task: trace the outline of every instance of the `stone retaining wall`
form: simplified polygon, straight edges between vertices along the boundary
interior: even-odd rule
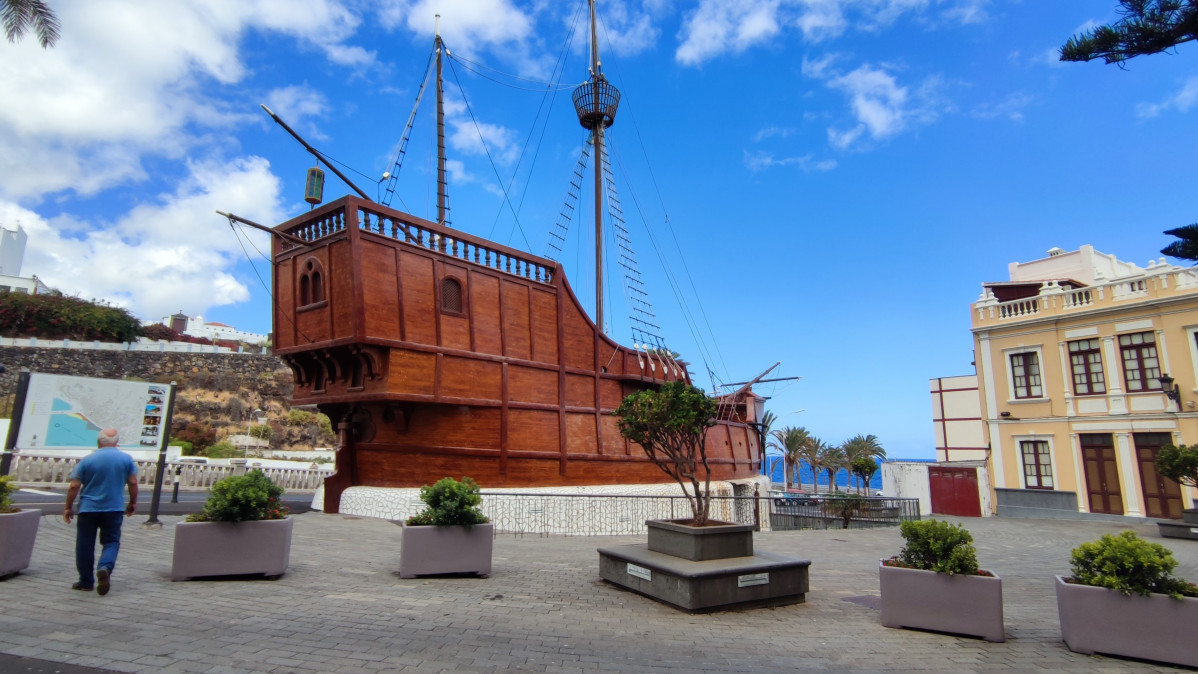
[[[162,383],[177,382],[184,386],[188,385],[225,390],[252,389],[265,396],[290,398],[293,387],[293,377],[289,368],[277,356],[230,353],[187,353],[87,350],[35,347],[0,347],[0,362],[7,370],[0,376],[0,397],[12,395],[15,391],[19,373],[23,368],[33,372],[118,379],[126,377]]]

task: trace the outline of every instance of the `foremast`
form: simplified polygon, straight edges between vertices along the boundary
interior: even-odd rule
[[[604,309],[602,210],[603,193],[602,174],[603,142],[605,130],[613,124],[620,97],[618,89],[608,82],[602,72],[597,35],[595,0],[588,0],[590,15],[591,64],[589,81],[574,90],[572,97],[580,124],[591,132],[591,139],[595,149],[596,162],[594,180],[594,206],[596,295],[595,322],[601,332],[605,332]]]

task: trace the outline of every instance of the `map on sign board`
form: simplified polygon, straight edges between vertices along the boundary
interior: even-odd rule
[[[116,428],[120,434],[120,447],[131,449],[160,449],[165,413],[170,404],[170,386],[164,384],[33,373],[30,378],[16,446],[20,450],[95,448],[99,432],[106,428]]]

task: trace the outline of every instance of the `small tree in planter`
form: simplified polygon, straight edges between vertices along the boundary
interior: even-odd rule
[[[994,574],[979,569],[971,534],[962,527],[938,520],[903,521],[899,529],[907,543],[899,555],[882,561],[879,570],[882,609],[880,622],[887,627],[905,627],[973,635],[994,642],[1005,641],[1001,579]]]
[[[171,579],[178,580],[197,577],[260,574],[270,577],[282,575],[288,566],[293,521],[281,499],[284,491],[257,469],[243,475],[225,478],[214,484],[209,497],[202,510],[176,526]]]
[[[1198,445],[1192,446],[1181,445],[1177,446],[1171,444],[1161,448],[1156,461],[1158,470],[1160,474],[1182,485],[1192,487],[1198,487]]]
[[[1070,650],[1082,653],[1099,652],[1198,667],[1198,649],[1194,645],[1192,627],[1198,623],[1198,586],[1171,575],[1177,564],[1170,551],[1162,545],[1145,541],[1129,530],[1116,536],[1107,534],[1097,541],[1082,544],[1072,552],[1072,577],[1056,576],[1056,586],[1062,636]]]
[[[0,579],[14,574],[28,567],[31,560],[32,553],[41,517],[41,510],[33,509],[23,510],[13,505],[11,496],[16,487],[11,482],[11,476],[0,476]]]
[[[420,487],[420,499],[426,504],[426,508],[403,523],[400,562],[400,578],[412,578],[422,575],[461,573],[474,573],[484,577],[490,575],[493,544],[493,526],[478,507],[481,503],[480,489],[473,479],[464,477],[459,481],[446,477],[431,485]]]
[[[843,529],[849,529],[853,518],[861,515],[867,503],[863,497],[845,492],[834,492],[826,497],[822,502],[824,511],[827,515],[840,518]]]
[[[707,430],[715,425],[716,405],[703,391],[682,381],[665,383],[659,388],[640,391],[626,397],[615,412],[621,434],[626,438],[640,445],[650,460],[680,485],[691,506],[694,526],[705,526],[709,517],[710,503],[710,467],[706,456],[705,439]]]

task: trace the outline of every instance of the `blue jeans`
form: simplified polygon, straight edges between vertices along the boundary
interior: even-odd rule
[[[120,545],[121,529],[124,518],[124,511],[111,511],[107,512],[78,512],[77,519],[76,561],[80,584],[92,586],[95,581],[94,574],[95,545],[98,531],[102,548],[99,562],[95,568],[106,568],[111,572],[114,568]]]

